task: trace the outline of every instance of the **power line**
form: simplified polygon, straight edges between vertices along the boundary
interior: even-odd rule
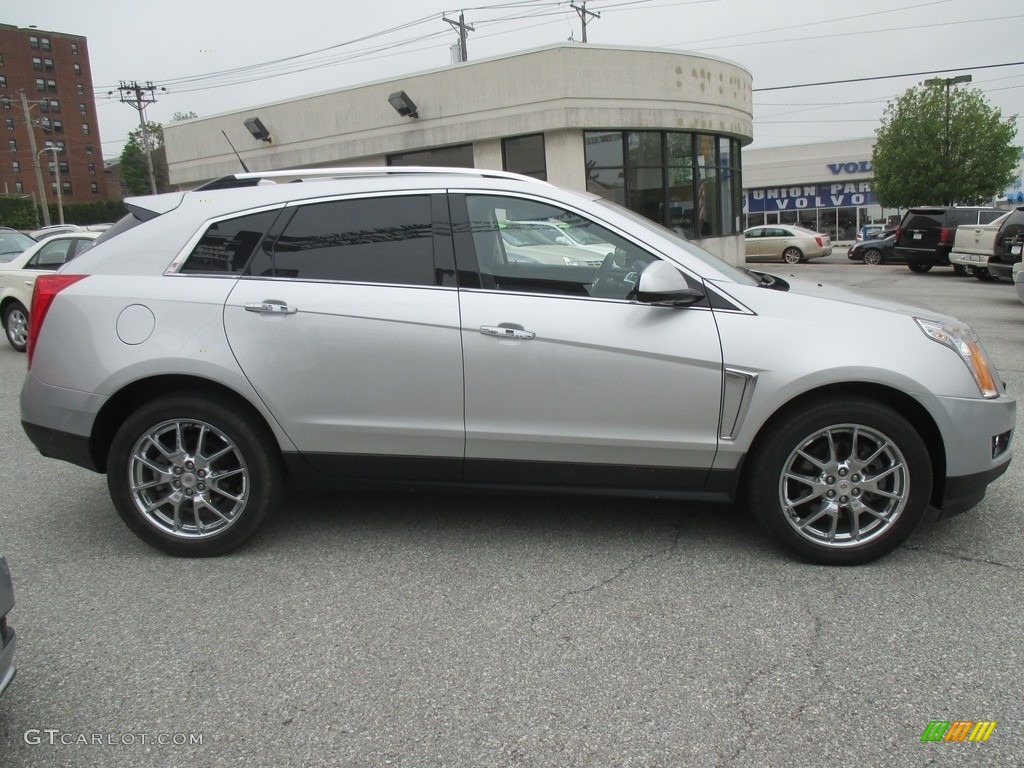
[[[844,84],[910,77],[974,70],[989,69],[1024,65],[1024,61],[985,65],[942,69],[907,73],[827,81],[752,89],[752,92],[764,92],[830,85]]]

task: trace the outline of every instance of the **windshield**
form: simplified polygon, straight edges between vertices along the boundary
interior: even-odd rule
[[[36,243],[36,241],[28,236],[18,232],[5,232],[0,232],[0,261],[10,261],[14,257]]]

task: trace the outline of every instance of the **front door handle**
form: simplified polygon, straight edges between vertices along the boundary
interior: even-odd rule
[[[296,314],[298,310],[294,307],[289,306],[279,302],[270,301],[266,301],[261,303],[246,303],[243,308],[247,311],[263,314],[282,315]]]
[[[481,326],[479,330],[481,334],[502,338],[530,340],[535,338],[535,333],[519,328],[500,326]]]

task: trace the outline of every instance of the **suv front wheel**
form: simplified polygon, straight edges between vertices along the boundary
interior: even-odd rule
[[[222,554],[238,547],[253,534],[267,513],[274,507],[281,492],[283,471],[273,438],[247,413],[225,397],[197,394],[162,397],[143,406],[127,418],[111,443],[107,465],[108,485],[113,502],[126,525],[148,543],[171,555],[204,557]]]
[[[784,547],[808,561],[831,565],[852,565],[868,562],[886,554],[905,540],[916,527],[927,507],[932,485],[931,465],[926,447],[917,432],[900,414],[885,405],[863,398],[849,397],[838,400],[823,400],[777,421],[752,458],[748,487],[749,500],[757,519]]]

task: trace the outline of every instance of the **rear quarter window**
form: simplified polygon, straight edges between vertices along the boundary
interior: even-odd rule
[[[944,226],[943,222],[944,216],[941,211],[931,212],[917,212],[911,211],[906,214],[903,222],[900,228],[921,230],[928,229],[936,229]]]
[[[187,258],[179,271],[188,274],[241,274],[249,260],[280,211],[271,210],[216,222],[208,228]]]

